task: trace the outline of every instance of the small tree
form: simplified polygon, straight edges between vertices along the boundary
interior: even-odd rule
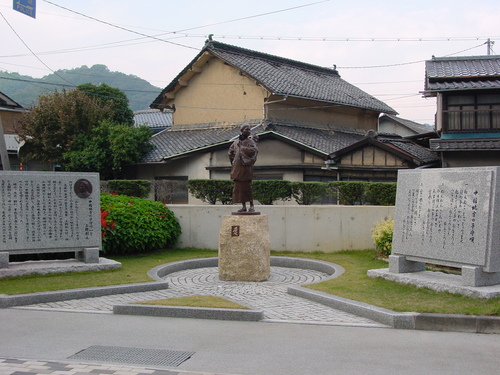
[[[23,160],[38,159],[45,162],[60,164],[63,159],[63,154],[70,150],[78,135],[89,133],[100,121],[111,118],[113,113],[109,105],[105,105],[83,93],[75,90],[70,91],[62,90],[62,92],[55,91],[49,94],[41,95],[38,99],[38,104],[30,108],[30,111],[24,114],[17,132],[25,144],[21,149]]]
[[[122,124],[118,124],[108,121],[103,121],[98,125],[88,134],[80,134],[72,146],[70,151],[64,153],[64,169],[68,171],[90,171],[99,172],[102,180],[117,179],[122,177],[122,167],[127,164],[132,164],[138,162],[144,154],[151,150],[152,146],[149,142],[151,134],[150,129],[144,126],[138,128]]]
[[[120,89],[109,86],[103,83],[97,86],[91,83],[77,85],[77,90],[83,92],[103,105],[110,106],[113,112],[112,121],[122,124],[133,125],[133,119],[134,115],[132,110],[129,107],[129,100],[125,93],[120,90]]]

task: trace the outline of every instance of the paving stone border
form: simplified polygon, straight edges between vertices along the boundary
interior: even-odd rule
[[[344,268],[336,264],[318,260],[293,257],[271,256],[271,266],[302,269],[308,269],[326,273],[332,278],[338,277],[345,272]],[[148,276],[155,280],[160,281],[168,274],[188,269],[210,267],[218,267],[218,257],[212,257],[210,258],[204,258],[180,261],[161,265],[154,268],[148,272]]]
[[[169,306],[137,305],[139,304],[122,304],[122,305],[113,305],[113,314],[165,317],[190,318],[203,319],[225,320],[244,321],[261,321],[264,317],[264,311],[237,309],[215,308],[185,307]]]
[[[80,299],[104,296],[109,295],[159,290],[168,288],[168,283],[163,281],[164,282],[152,282],[129,284],[111,286],[73,289],[57,291],[33,293],[13,295],[0,295],[0,308],[5,308],[35,304],[61,301],[73,299]]]

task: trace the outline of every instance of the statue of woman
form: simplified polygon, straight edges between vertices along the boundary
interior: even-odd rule
[[[234,141],[229,150],[229,157],[232,167],[230,178],[234,181],[233,200],[234,203],[242,203],[242,208],[237,212],[247,212],[246,202],[250,202],[248,212],[255,212],[251,184],[253,176],[254,165],[257,158],[258,149],[257,146],[258,136],[251,136],[251,128],[247,125],[242,125],[240,129],[241,135]]]

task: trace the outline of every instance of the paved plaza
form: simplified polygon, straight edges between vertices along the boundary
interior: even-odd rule
[[[193,268],[168,274],[164,279],[170,288],[156,291],[129,293],[0,309],[0,375],[54,374],[61,375],[107,374],[112,375],[237,375],[365,374],[423,374],[434,373],[456,375],[476,373],[495,374],[500,366],[500,335],[492,335],[451,332],[431,332],[391,329],[379,323],[286,293],[288,287],[314,283],[330,278],[329,274],[313,270],[271,266],[271,278],[265,282],[233,282],[219,281],[217,267]],[[221,296],[264,313],[264,320],[255,322],[117,315],[112,313],[113,305],[191,295],[196,294]],[[170,357],[178,355],[177,362],[169,362]]]
[[[164,280],[168,282],[169,288],[164,290],[121,294],[83,299],[69,300],[18,307],[20,309],[52,309],[60,311],[71,311],[112,313],[114,305],[194,295],[210,295],[222,297],[238,303],[251,309],[264,312],[265,321],[344,325],[374,327],[385,327],[379,323],[286,293],[288,286],[316,283],[328,278],[330,276],[319,271],[279,267],[271,267],[271,276],[269,280],[264,282],[234,282],[220,281],[218,277],[218,271],[216,267],[208,267],[185,270],[167,275]]]

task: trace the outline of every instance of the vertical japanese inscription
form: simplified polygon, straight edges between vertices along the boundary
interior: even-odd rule
[[[99,202],[93,195],[88,194],[87,198],[79,198],[74,191],[74,179],[66,176],[53,173],[40,174],[35,176],[21,173],[11,174],[7,173],[0,175],[0,230],[0,250],[23,250],[33,248],[55,248],[89,246],[100,246],[99,230],[94,226],[99,222],[95,218],[99,210]]]
[[[443,183],[436,187],[425,187],[421,184],[419,188],[408,189],[406,196],[406,209],[404,214],[399,218],[402,222],[402,235],[401,239],[403,243],[417,241],[422,245],[439,244],[443,246],[476,242],[475,233],[478,210],[478,205],[481,195],[477,188],[467,186],[463,188],[447,188]]]

